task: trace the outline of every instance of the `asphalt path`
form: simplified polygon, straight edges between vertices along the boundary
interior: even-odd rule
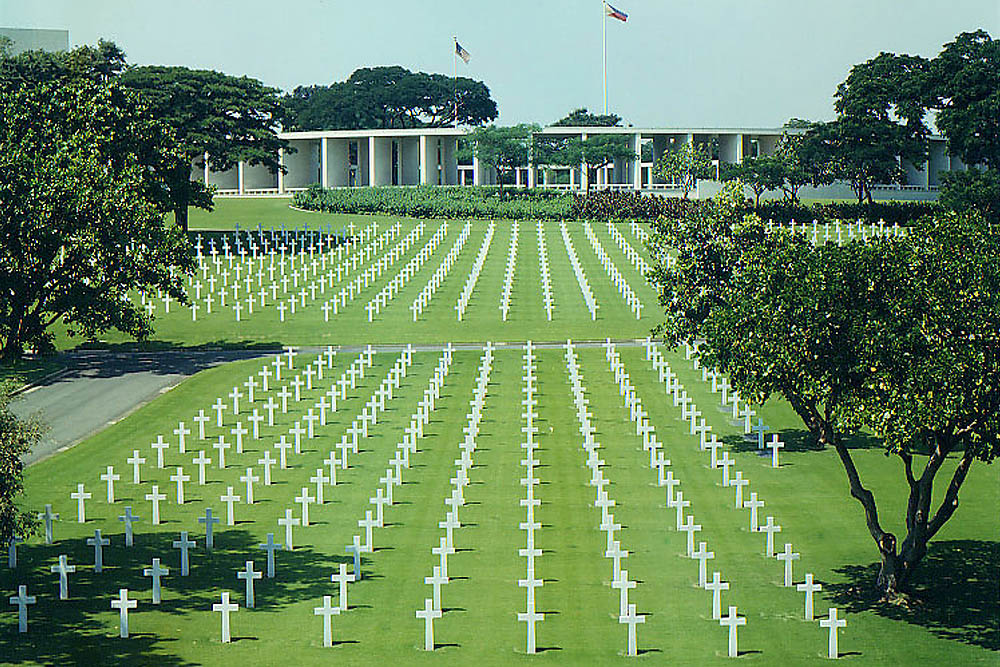
[[[67,369],[26,389],[11,403],[11,410],[21,418],[36,417],[46,424],[47,430],[41,441],[23,459],[26,465],[31,465],[70,448],[118,421],[199,371],[228,362],[272,355],[282,350],[200,350],[195,349],[143,352],[108,352],[100,351],[67,353],[62,357]],[[407,344],[381,344],[371,346],[375,351],[397,353],[406,348]],[[436,351],[444,349],[447,344],[412,344],[413,351]],[[339,354],[357,354],[368,346],[332,346]],[[482,350],[483,343],[455,343],[453,350]],[[565,342],[550,341],[532,343],[537,349],[561,348]],[[525,342],[500,342],[494,344],[497,350],[521,348]],[[576,347],[600,347],[605,341],[573,341]],[[620,339],[614,341],[617,346],[634,346],[643,343],[638,339]],[[326,347],[296,347],[300,353],[320,353]]]

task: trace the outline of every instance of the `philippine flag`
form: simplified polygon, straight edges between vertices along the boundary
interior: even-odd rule
[[[459,44],[456,39],[455,46],[455,51],[458,57],[459,57],[467,64],[471,61],[471,54]]]
[[[623,22],[627,22],[628,15],[623,11],[618,9],[607,3],[605,3],[606,13],[608,17],[614,18]]]

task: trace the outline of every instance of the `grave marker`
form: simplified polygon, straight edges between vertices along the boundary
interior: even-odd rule
[[[119,597],[111,600],[111,605],[112,609],[118,609],[120,613],[120,638],[129,638],[128,613],[129,609],[133,609],[137,607],[138,601],[128,599],[128,589],[123,588],[119,590]]]

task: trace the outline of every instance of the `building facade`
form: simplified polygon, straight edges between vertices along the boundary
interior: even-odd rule
[[[448,186],[496,184],[495,170],[475,160],[459,161],[459,143],[470,131],[460,128],[337,130],[278,133],[294,151],[284,151],[278,156],[287,173],[271,173],[266,167],[241,163],[226,172],[212,172],[201,161],[193,166],[193,177],[218,187],[218,194],[236,196],[287,195],[316,184],[326,187],[399,186],[433,185]],[[620,160],[599,169],[583,164],[572,167],[529,164],[515,173],[513,186],[573,190],[616,189],[679,196],[683,193],[676,184],[664,182],[653,174],[653,166],[665,151],[677,150],[686,144],[714,144],[716,148],[716,178],[701,180],[693,197],[712,196],[721,186],[718,176],[725,164],[737,164],[752,156],[773,154],[783,134],[803,131],[783,128],[642,128],[620,127],[548,127],[541,130],[541,136],[586,138],[597,134],[624,136],[637,156],[645,155],[650,159]],[[966,169],[961,160],[948,154],[944,137],[930,136],[928,158],[923,165],[901,160],[906,183],[875,186],[872,195],[878,198],[924,200],[936,198],[942,172]],[[804,198],[853,199],[854,193],[846,182],[817,188],[805,187],[799,193]]]

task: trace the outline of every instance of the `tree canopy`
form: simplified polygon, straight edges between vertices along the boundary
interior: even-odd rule
[[[476,126],[495,120],[498,115],[497,107],[484,83],[463,77],[454,78],[442,75],[411,71],[400,66],[359,68],[345,82],[335,82],[328,86],[319,85],[300,87],[284,97],[284,104],[289,113],[288,129],[301,130],[440,127],[458,124]]]
[[[566,116],[554,122],[551,126],[561,127],[565,126],[592,127],[616,127],[621,125],[621,117],[616,114],[591,114],[586,107],[582,107],[569,112]]]
[[[174,212],[177,223],[186,230],[187,210],[191,205],[211,211],[211,193],[204,183],[190,179],[192,162],[203,166],[206,156],[211,170],[226,171],[242,160],[251,165],[264,165],[274,174],[279,168],[278,149],[288,149],[288,142],[277,137],[277,129],[285,121],[285,110],[277,89],[266,87],[260,81],[247,77],[236,77],[210,70],[194,70],[183,67],[143,66],[128,69],[121,74],[121,83],[140,94],[145,105],[155,117],[173,129],[180,157],[157,171],[165,186],[162,191],[165,205]]]
[[[726,374],[742,395],[759,404],[776,394],[786,399],[818,442],[836,450],[853,497],[862,505],[866,525],[883,562],[876,586],[891,597],[907,589],[931,539],[955,512],[961,487],[974,461],[991,462],[998,454],[1000,424],[1000,267],[997,231],[974,214],[952,214],[920,221],[906,237],[814,247],[803,237],[769,227],[754,215],[742,219],[735,203],[726,198],[656,223],[656,248],[675,251],[678,261],[657,265],[654,276],[666,314],[661,330],[668,341],[699,341],[702,361]],[[908,496],[902,541],[884,527],[873,492],[866,487],[851,453],[850,435],[863,427],[873,430],[887,453],[901,460],[900,481]],[[945,470],[950,477],[944,494],[932,494],[937,474]]]
[[[501,194],[505,177],[515,169],[527,166],[529,159],[529,148],[533,132],[537,131],[537,125],[520,124],[515,126],[503,127],[492,125],[476,128],[469,138],[472,150],[480,162],[491,166],[496,170]]]
[[[685,143],[676,150],[665,150],[653,167],[654,175],[666,181],[678,184],[681,188],[685,199],[696,186],[698,179],[711,177],[713,164],[711,149],[705,144]]]
[[[155,169],[183,159],[170,127],[154,119],[137,95],[95,64],[95,49],[84,48],[69,53],[62,60],[34,52],[3,61],[0,69],[0,247],[0,357],[18,358],[27,346],[44,349],[52,346],[51,326],[61,319],[71,334],[95,335],[112,327],[141,338],[151,332],[150,318],[125,297],[135,289],[160,289],[178,299],[184,299],[180,274],[193,266],[189,243],[179,230],[164,226],[161,183]]]
[[[12,536],[26,538],[33,533],[36,520],[30,511],[18,506],[17,500],[23,491],[23,467],[22,456],[27,453],[39,440],[43,432],[43,426],[35,419],[21,420],[8,409],[11,399],[10,385],[0,383],[0,544],[8,545]]]

